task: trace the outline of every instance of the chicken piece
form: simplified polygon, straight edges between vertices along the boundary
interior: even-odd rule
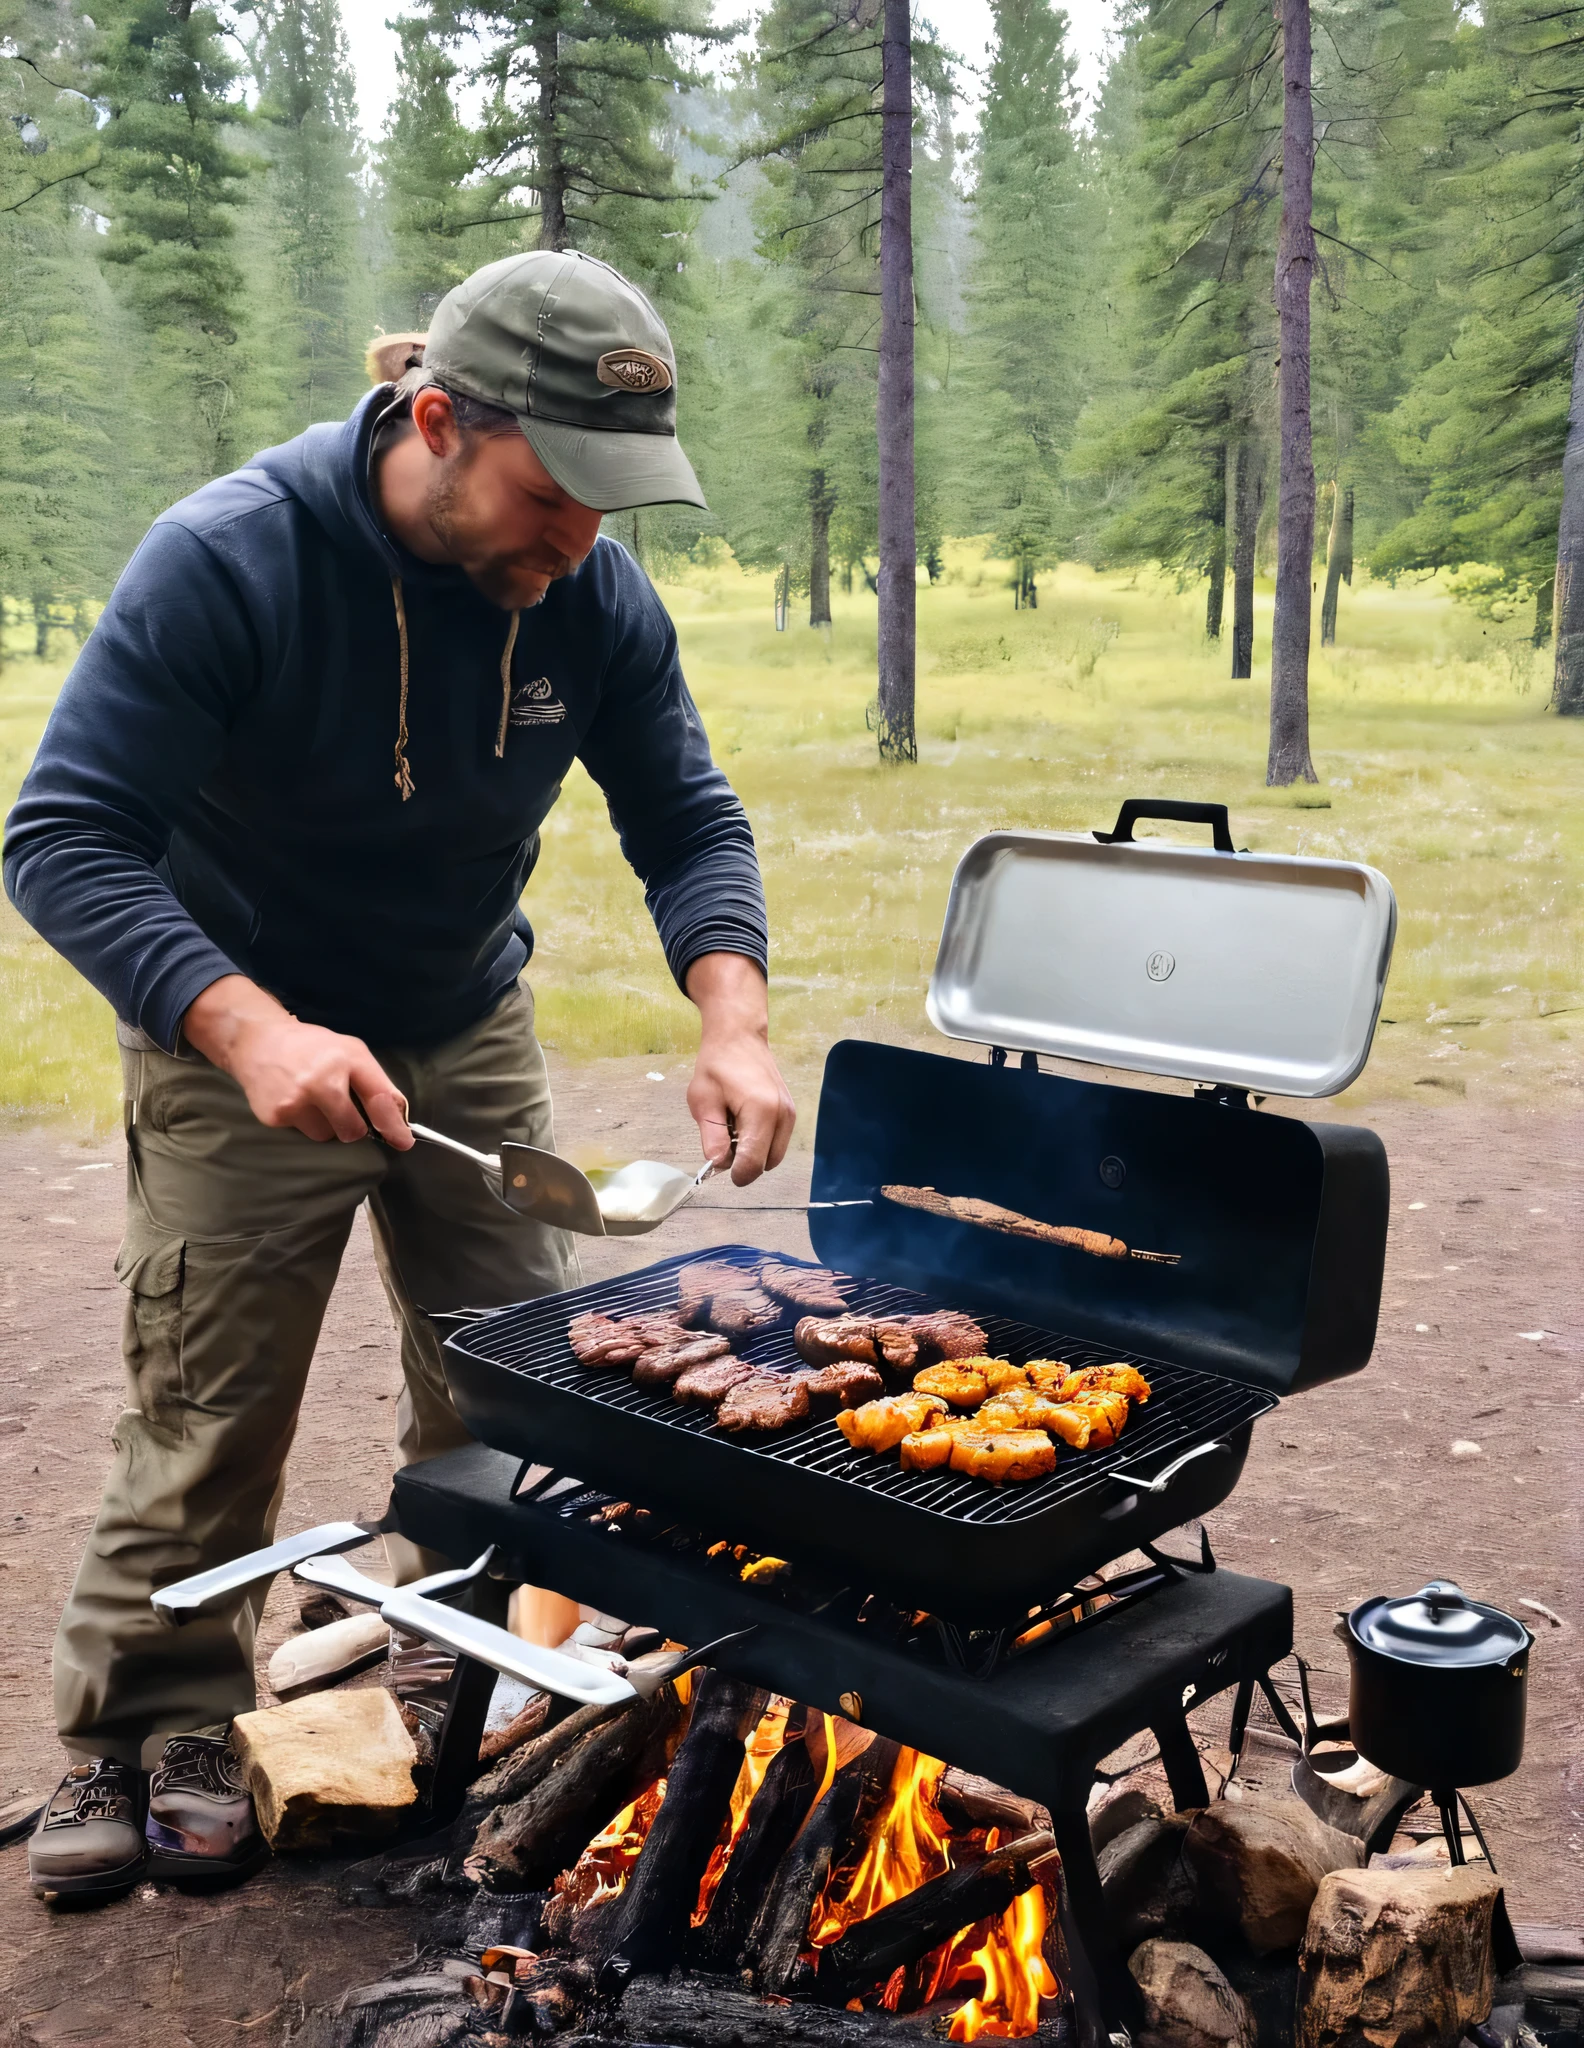
[[[924,1471],[942,1469],[949,1465],[954,1444],[965,1434],[980,1432],[978,1417],[945,1416],[903,1438],[900,1445],[900,1461],[903,1470]]]
[[[885,1382],[876,1367],[855,1361],[844,1360],[816,1371],[804,1370],[795,1375],[807,1388],[811,1404],[821,1413],[834,1408],[854,1408],[885,1393]]]
[[[745,1341],[773,1327],[781,1321],[784,1312],[781,1306],[756,1285],[749,1284],[714,1294],[705,1318],[710,1328],[736,1342]]]
[[[1038,1359],[1029,1361],[1024,1369],[1028,1382],[1041,1391],[1049,1393],[1059,1398],[1062,1386],[1075,1369],[1066,1362]]]
[[[1003,1359],[974,1355],[951,1361],[958,1366],[978,1373],[985,1379],[989,1395],[994,1396],[1006,1388],[1028,1384],[1025,1369]]]
[[[913,1377],[913,1387],[918,1392],[938,1397],[942,1402],[959,1409],[975,1409],[986,1399],[987,1381],[981,1373],[956,1362],[944,1362],[921,1369]]]
[[[753,1375],[753,1367],[735,1358],[725,1358],[689,1368],[673,1383],[673,1397],[682,1403],[715,1407],[737,1383]]]
[[[988,1342],[986,1331],[969,1316],[957,1311],[943,1310],[910,1316],[902,1319],[917,1345],[920,1363],[927,1364],[956,1360],[984,1353]]]
[[[587,1367],[619,1366],[633,1364],[645,1347],[641,1336],[628,1330],[618,1320],[597,1312],[589,1312],[572,1318],[568,1326],[568,1341],[578,1363]]]
[[[1078,1409],[1060,1403],[1035,1388],[1024,1385],[1011,1387],[987,1400],[974,1419],[984,1427],[1024,1429],[1038,1428],[1058,1437],[1071,1448],[1081,1450],[1089,1445],[1091,1425],[1089,1417]]]
[[[1081,1369],[1070,1374],[1060,1390],[1060,1399],[1069,1400],[1086,1391],[1102,1391],[1119,1393],[1143,1405],[1150,1398],[1151,1386],[1147,1379],[1133,1366],[1119,1361]]]
[[[840,1413],[835,1418],[838,1427],[848,1442],[856,1448],[882,1453],[896,1447],[904,1437],[922,1430],[945,1413],[944,1404],[928,1395],[912,1393],[886,1397]]]
[[[1130,1405],[1125,1394],[1092,1389],[1081,1394],[1070,1404],[1089,1417],[1090,1424],[1089,1449],[1105,1448],[1115,1443],[1127,1421]]]
[[[851,1315],[828,1320],[808,1316],[799,1320],[794,1329],[794,1346],[800,1356],[811,1366],[822,1367],[848,1361],[875,1366],[879,1364],[879,1353],[875,1344],[873,1319]]]
[[[704,1321],[711,1302],[717,1293],[730,1292],[752,1284],[751,1274],[723,1260],[693,1261],[678,1272],[678,1315],[682,1323],[694,1328]]]
[[[632,1376],[635,1384],[653,1389],[671,1387],[687,1371],[727,1356],[730,1348],[726,1338],[713,1334],[699,1334],[671,1347],[655,1346],[642,1352],[634,1365]]]
[[[759,1286],[779,1301],[807,1313],[839,1317],[847,1312],[847,1303],[837,1287],[837,1276],[827,1269],[803,1266],[767,1259],[759,1268],[756,1276]]]
[[[755,1374],[736,1382],[716,1409],[716,1426],[729,1433],[769,1432],[808,1418],[810,1408],[808,1389],[800,1377],[769,1374]]]
[[[1022,1429],[988,1431],[975,1429],[957,1434],[949,1456],[952,1470],[999,1485],[1005,1483],[1024,1483],[1050,1475],[1056,1468],[1056,1449],[1044,1431]]]

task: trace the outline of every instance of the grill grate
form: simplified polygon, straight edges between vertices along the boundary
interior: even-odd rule
[[[1152,1398],[1134,1412],[1120,1442],[1107,1450],[1076,1454],[1059,1447],[1056,1473],[1033,1484],[1000,1488],[958,1473],[906,1473],[893,1458],[879,1458],[850,1446],[829,1418],[766,1438],[730,1440],[747,1455],[823,1475],[955,1522],[984,1526],[1013,1524],[1096,1497],[1117,1498],[1106,1474],[1118,1468],[1151,1472],[1177,1452],[1237,1430],[1278,1404],[1273,1394],[1194,1368],[1012,1321],[976,1308],[972,1311],[986,1330],[991,1354],[1021,1362],[1048,1356],[1079,1366],[1121,1360],[1139,1367],[1152,1382]],[[621,1368],[583,1368],[573,1357],[565,1334],[570,1317],[590,1310],[619,1315],[675,1308],[677,1270],[704,1257],[750,1269],[767,1254],[742,1245],[679,1256],[619,1278],[491,1313],[453,1335],[451,1345],[480,1361],[588,1400],[591,1410],[614,1409],[664,1428],[699,1435],[715,1431],[711,1411],[678,1403],[665,1391],[637,1387]],[[907,1314],[967,1305],[963,1300],[948,1303],[889,1284],[859,1278],[843,1285],[854,1314]],[[768,1373],[801,1369],[789,1324],[752,1340],[739,1355]]]

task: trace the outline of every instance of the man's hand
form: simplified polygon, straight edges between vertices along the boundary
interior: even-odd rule
[[[755,962],[734,953],[700,955],[688,970],[685,989],[701,1013],[700,1048],[687,1094],[688,1108],[700,1127],[702,1150],[719,1170],[731,1159],[731,1179],[743,1186],[784,1159],[797,1113],[769,1048],[767,990],[763,975]],[[737,1139],[734,1158],[730,1149],[733,1131]]]
[[[354,1142],[369,1134],[359,1103],[381,1137],[396,1150],[407,1150],[415,1143],[406,1121],[406,1100],[360,1039],[297,1021],[276,999],[242,975],[231,975],[212,983],[185,1012],[182,1029],[188,1043],[239,1083],[256,1118],[267,1127],[296,1129],[317,1142]]]

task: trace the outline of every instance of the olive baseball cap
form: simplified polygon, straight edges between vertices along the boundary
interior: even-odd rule
[[[526,439],[555,482],[579,503],[603,513],[671,502],[707,506],[696,477],[676,438],[676,363],[666,327],[646,297],[608,264],[579,252],[534,251],[487,264],[445,296],[430,323],[423,369],[458,392],[516,414]]]

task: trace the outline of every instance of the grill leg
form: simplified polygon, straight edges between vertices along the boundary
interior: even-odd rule
[[[1052,1810],[1052,1825],[1062,1864],[1063,1887],[1072,1926],[1067,1930],[1078,2048],[1106,2048],[1108,2034],[1115,2029],[1137,2030],[1142,2009],[1137,1987],[1115,1942],[1105,1907],[1085,1810],[1081,1807],[1059,1807]]]
[[[498,1674],[492,1668],[471,1657],[458,1656],[444,1718],[438,1736],[429,1805],[431,1826],[447,1825],[462,1808],[470,1781],[478,1769],[478,1752]]]
[[[1175,1807],[1179,1810],[1202,1807],[1209,1803],[1210,1797],[1200,1757],[1183,1713],[1167,1713],[1150,1725],[1159,1745]]]

